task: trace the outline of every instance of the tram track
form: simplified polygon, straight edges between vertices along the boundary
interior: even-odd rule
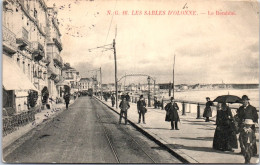
[[[157,145],[161,147],[175,158],[179,160],[180,162],[178,163],[190,163],[187,159],[177,153],[165,145],[159,140],[154,137],[147,132],[140,128],[132,122],[129,119],[128,121],[133,127],[134,128],[144,135],[146,137],[157,144]],[[121,115],[117,111],[110,107],[106,104],[97,98],[94,98],[104,106],[108,108],[113,112],[118,115]]]
[[[118,154],[116,150],[116,146],[115,148],[114,146],[111,139],[109,138],[110,136],[108,132],[108,131],[104,125],[102,120],[98,112],[96,110],[97,117],[99,121],[102,126],[103,129],[106,137],[113,153],[117,161],[117,163],[123,163],[123,161],[120,161]],[[140,152],[141,150],[144,154],[145,155],[151,160],[151,163],[158,163],[146,152],[145,151],[140,143],[137,142],[133,136],[124,129],[120,129],[124,131],[122,132],[129,137],[130,137],[131,141],[133,141],[139,149]],[[113,118],[108,111],[105,110],[106,107],[104,107],[102,106],[104,105],[100,105],[103,107],[102,109],[105,114],[106,114],[106,118],[110,118],[109,119]],[[117,127],[123,128],[119,125]],[[95,106],[94,108],[97,110]],[[94,106],[96,105],[94,104],[93,104]]]
[[[115,149],[114,148],[112,143],[110,139],[107,131],[102,122],[100,117],[98,113],[96,111],[97,120],[98,118],[99,122],[102,126],[102,128],[105,134],[107,140],[112,151],[113,155],[114,155],[117,162],[117,163],[121,163],[119,160],[118,155]]]

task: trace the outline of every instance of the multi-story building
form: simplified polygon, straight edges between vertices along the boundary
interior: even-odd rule
[[[64,83],[70,84],[69,85],[71,89],[71,92],[72,94],[79,91],[80,86],[79,83],[81,78],[79,72],[75,69],[71,67],[69,63],[65,63],[67,64],[64,64],[64,66],[62,70],[62,76],[64,79]]]
[[[81,78],[79,84],[80,82],[79,89],[81,91],[88,90],[89,89],[93,89],[94,87],[94,82],[93,78]]]
[[[18,0],[20,1],[12,0],[3,0],[3,20],[2,24],[3,30],[3,60],[5,64],[11,65],[15,68],[14,72],[20,76],[15,75],[4,77],[2,78],[11,81],[15,81],[13,87],[10,87],[10,85],[2,84],[6,90],[5,86],[9,86],[10,91],[14,91],[16,97],[15,99],[15,106],[12,108],[15,108],[17,112],[27,109],[27,100],[28,90],[32,89],[36,90],[40,93],[44,86],[47,86],[47,69],[46,65],[48,62],[46,56],[46,45],[47,41],[46,38],[47,16],[47,6],[43,0]],[[4,72],[3,73],[8,75],[8,66],[4,65],[3,68]],[[14,80],[9,80],[9,77],[13,77]],[[15,77],[21,79],[19,80],[15,80],[14,76]],[[39,104],[41,99],[38,98]]]
[[[48,7],[48,19],[47,23],[48,27],[47,32],[48,30],[47,41],[47,58],[49,62],[48,67],[48,87],[51,97],[55,98],[60,97],[62,97],[62,85],[58,85],[60,84],[58,83],[63,81],[62,75],[61,77],[62,72],[63,62],[60,53],[62,51],[62,47],[61,38],[60,40],[61,34],[59,28],[59,23],[57,17],[57,9],[54,4],[54,6],[52,7]]]

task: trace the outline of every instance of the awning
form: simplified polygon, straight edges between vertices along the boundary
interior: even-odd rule
[[[70,83],[66,81],[65,82],[64,80],[59,82],[55,85],[60,86],[64,86],[65,85],[70,86]]]
[[[1,55],[3,56],[3,85],[6,91],[7,90],[33,90],[38,91],[29,79],[17,65],[17,64],[14,63],[12,59],[5,55]]]

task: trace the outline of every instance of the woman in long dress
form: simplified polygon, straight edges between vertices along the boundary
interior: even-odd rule
[[[215,132],[213,142],[213,148],[218,150],[227,151],[233,151],[232,148],[237,148],[238,146],[237,141],[236,132],[232,126],[232,125],[234,121],[232,113],[230,108],[224,103],[223,104],[219,103],[218,106],[217,116],[217,120],[216,122],[217,126]]]
[[[207,103],[206,101],[206,106],[204,110],[203,117],[207,118],[206,119],[205,122],[209,122],[209,120],[210,122],[209,117],[212,117],[212,111],[210,106],[213,106],[213,102],[209,100],[211,99],[208,97],[206,97]]]

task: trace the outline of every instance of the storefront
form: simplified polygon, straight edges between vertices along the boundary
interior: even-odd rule
[[[19,113],[28,110],[28,101],[27,99],[29,91],[32,90],[37,91],[39,95],[38,91],[28,78],[19,67],[15,64],[11,58],[5,55],[3,55],[3,75],[2,79],[3,85],[3,107],[8,114]],[[40,100],[38,97],[37,104],[40,104]]]

